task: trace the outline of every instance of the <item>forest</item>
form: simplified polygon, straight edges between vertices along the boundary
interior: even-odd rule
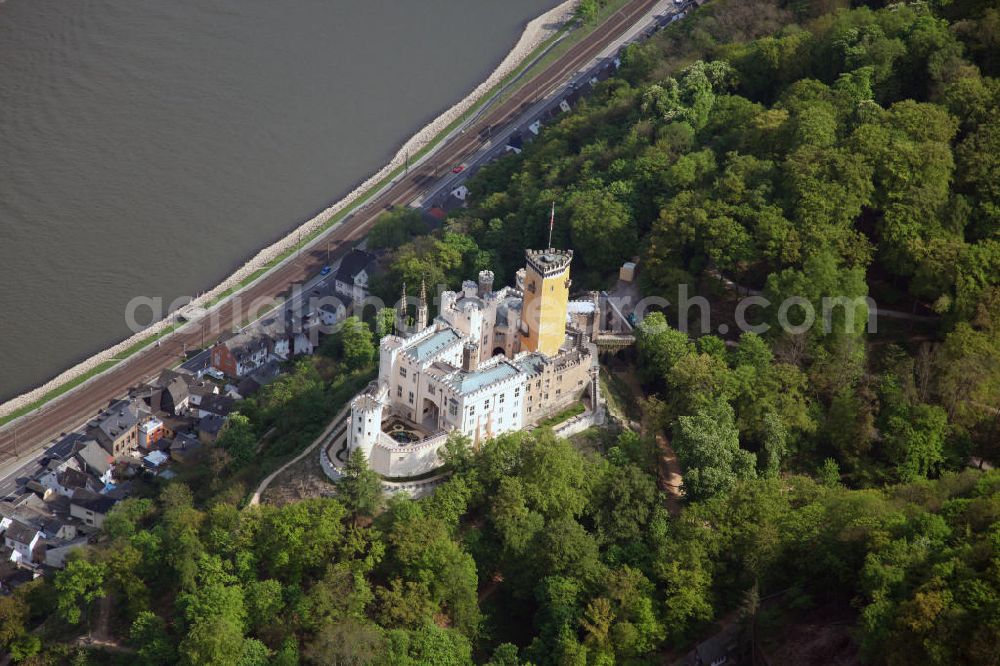
[[[1000,471],[1000,292],[1000,44],[1000,8],[981,0],[883,5],[826,0],[714,0],[655,37],[626,51],[619,70],[524,148],[486,167],[470,181],[470,202],[436,230],[411,211],[391,211],[373,229],[369,246],[385,252],[373,289],[394,302],[404,282],[448,287],[487,267],[505,285],[523,261],[523,248],[545,246],[551,205],[558,211],[553,246],[574,249],[574,289],[606,289],[622,262],[637,258],[642,293],[666,296],[685,284],[723,312],[741,291],[782,298],[869,297],[881,309],[905,314],[870,332],[864,306],[851,321],[844,309],[831,330],[743,332],[690,331],[671,309],[649,313],[636,328],[636,346],[608,366],[636,372],[644,433],[621,426],[565,441],[546,429],[500,436],[479,446],[454,436],[445,449],[450,478],[422,501],[386,496],[362,456],[351,456],[335,495],[281,505],[243,506],[250,480],[262,472],[252,444],[272,430],[276,458],[302,447],[335,409],[372,375],[376,338],[387,326],[353,319],[310,360],[245,404],[214,452],[178,478],[115,507],[100,542],[57,573],[0,598],[0,643],[18,663],[276,665],[304,664],[609,666],[671,663],[724,626],[738,627],[740,663],[755,663],[761,649],[779,649],[783,628],[818,610],[835,610],[854,664],[1000,664]],[[683,502],[671,506],[657,478],[658,434],[671,443],[683,471]],[[120,641],[113,648],[79,647],[104,603]]]

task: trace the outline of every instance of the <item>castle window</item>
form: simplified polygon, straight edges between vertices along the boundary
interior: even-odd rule
[[[499,397],[499,402],[502,404],[505,400],[505,394],[501,394]]]
[[[401,398],[402,396],[402,386],[397,386],[397,396]]]
[[[408,402],[411,404],[413,404],[414,400],[414,393],[411,391],[408,396]]]
[[[400,376],[405,378],[407,375],[407,369],[404,367],[400,367]]]
[[[516,387],[514,391],[514,395],[515,397],[519,396],[519,387]]]
[[[458,410],[458,403],[453,399],[449,401],[449,414],[453,417],[457,416]]]

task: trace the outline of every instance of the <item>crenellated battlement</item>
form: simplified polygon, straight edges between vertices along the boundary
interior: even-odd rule
[[[550,248],[543,250],[526,250],[525,256],[528,266],[544,277],[549,277],[557,275],[566,270],[569,266],[572,260],[573,254],[573,250],[566,250]]]

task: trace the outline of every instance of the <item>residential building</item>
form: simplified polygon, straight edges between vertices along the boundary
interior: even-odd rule
[[[113,403],[96,418],[88,423],[87,430],[87,435],[98,442],[102,447],[112,455],[116,457],[125,455],[135,451],[138,445],[138,425],[148,417],[148,412],[141,408],[137,402],[129,400],[120,400]]]
[[[146,449],[153,448],[158,441],[164,437],[165,430],[164,423],[156,417],[152,417],[138,426],[138,444],[141,448]]]
[[[264,333],[255,329],[248,329],[214,345],[211,352],[211,366],[229,377],[236,378],[241,378],[261,367],[267,360],[271,352],[273,341]]]
[[[4,531],[4,544],[11,549],[10,561],[18,563],[31,564],[35,558],[35,550],[45,535],[38,529],[17,520],[11,520]]]
[[[98,528],[103,527],[105,517],[112,507],[116,504],[116,500],[108,497],[85,491],[75,493],[71,499],[70,506],[70,515],[80,520],[86,525]]]
[[[112,477],[112,469],[113,457],[94,440],[89,440],[82,443],[75,454],[83,469],[90,473],[103,484],[111,483]]]
[[[368,297],[368,283],[374,267],[376,258],[374,254],[355,248],[350,251],[341,261],[334,277],[335,292],[348,298],[350,303],[357,305],[362,303]]]

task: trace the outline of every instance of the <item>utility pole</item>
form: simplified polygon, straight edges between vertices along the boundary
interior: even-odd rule
[[[409,167],[409,151],[406,151],[405,156],[405,162],[404,175],[408,175]]]

